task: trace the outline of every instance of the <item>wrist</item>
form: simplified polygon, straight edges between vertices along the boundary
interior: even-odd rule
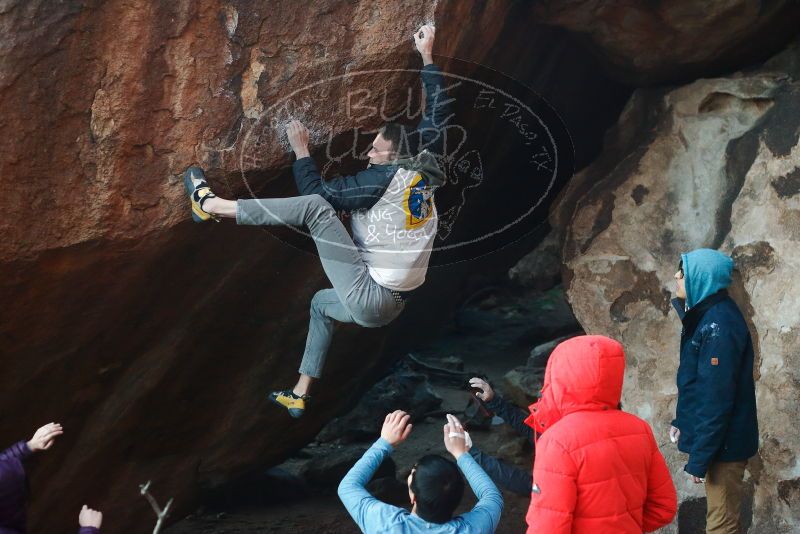
[[[426,66],[433,63],[433,58],[431,53],[421,53],[422,61],[423,61],[423,65]]]
[[[26,442],[25,443],[26,448],[27,447],[30,452],[35,452],[35,450],[33,446],[32,441],[28,441]]]
[[[307,147],[300,147],[296,149],[293,150],[297,159],[301,159],[306,157],[310,157],[310,153]]]
[[[391,442],[390,442],[382,436],[375,442],[374,446],[378,446],[378,447],[386,450],[390,453],[394,451],[394,447]]]

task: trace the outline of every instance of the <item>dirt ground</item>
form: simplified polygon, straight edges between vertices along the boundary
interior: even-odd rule
[[[180,521],[166,530],[166,534],[238,534],[262,532],[283,532],[296,533],[313,532],[318,534],[355,533],[360,531],[339,501],[333,487],[329,493],[277,505],[234,509],[221,512],[199,512]],[[493,318],[504,317],[509,321],[501,321],[499,328],[471,335],[454,329],[414,353],[421,358],[438,358],[453,355],[463,360],[465,369],[487,377],[491,383],[501,389],[502,376],[512,368],[525,363],[531,348],[524,333],[535,309],[517,306],[513,303],[492,311]],[[426,418],[415,426],[410,438],[398,447],[393,455],[397,468],[396,479],[404,481],[411,467],[418,458],[429,453],[447,454],[442,443],[443,416]],[[518,437],[506,424],[499,424],[486,431],[471,430],[474,443],[484,451],[512,462],[525,469],[530,469],[530,453],[523,439]],[[516,533],[524,531],[528,499],[503,491],[505,503],[498,533]],[[467,405],[469,393],[467,389],[432,381],[433,390],[443,399],[442,411],[461,415]],[[458,512],[469,510],[474,504],[476,499],[468,487]],[[396,502],[392,504],[407,506],[407,502]]]

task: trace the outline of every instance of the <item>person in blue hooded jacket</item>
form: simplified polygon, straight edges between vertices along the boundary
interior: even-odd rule
[[[677,442],[679,450],[690,455],[685,470],[695,483],[705,483],[707,498],[706,533],[738,533],[744,471],[749,458],[756,454],[759,440],[753,372],[754,354],[751,336],[741,312],[728,293],[734,262],[729,256],[715,250],[699,249],[682,255],[679,269],[675,276],[677,284],[676,297],[672,302],[682,321],[679,370],[677,375],[678,395],[676,416],[670,429],[670,440]]]

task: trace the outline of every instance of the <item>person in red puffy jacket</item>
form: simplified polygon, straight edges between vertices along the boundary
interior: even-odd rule
[[[620,409],[625,363],[624,349],[618,341],[602,336],[579,336],[565,341],[556,347],[548,361],[540,400],[531,406],[531,414],[525,422],[535,429],[537,437],[530,508],[527,513],[528,533],[570,533],[613,534],[650,532],[670,523],[677,512],[676,491],[666,464],[647,422]]]

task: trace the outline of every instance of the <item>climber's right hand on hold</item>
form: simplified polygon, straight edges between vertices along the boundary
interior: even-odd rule
[[[308,148],[309,140],[309,130],[298,120],[291,120],[286,127],[286,132],[289,143],[297,158],[299,159],[310,155]]]
[[[435,33],[435,27],[427,24],[420,27],[414,34],[415,45],[423,60],[424,66],[433,63],[432,55]]]
[[[489,402],[493,399],[495,394],[492,388],[489,383],[482,379],[477,377],[472,377],[469,381],[471,387],[480,390],[475,392],[475,396],[485,402]]]

